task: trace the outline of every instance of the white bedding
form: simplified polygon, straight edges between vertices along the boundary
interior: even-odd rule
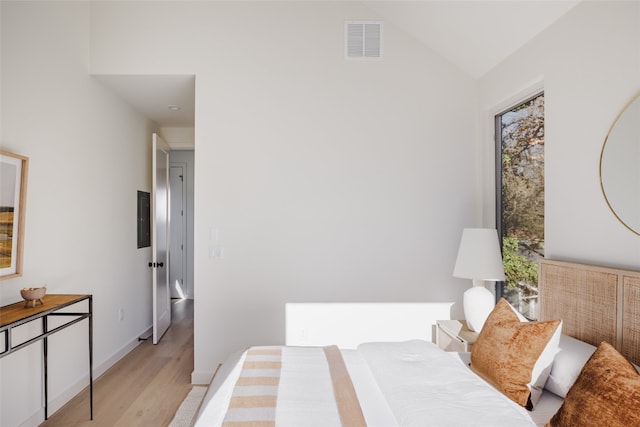
[[[543,425],[561,404],[561,400],[547,396],[532,414],[507,398],[473,373],[457,353],[446,353],[430,342],[414,340],[395,343],[368,343],[360,345],[357,350],[342,350],[343,357],[358,397],[368,427],[419,426],[444,426],[511,427]],[[308,347],[283,347],[282,368],[276,414],[276,425],[301,427],[310,426],[340,426],[327,395],[332,397],[331,381],[309,370],[296,368],[298,358],[303,357],[306,368],[310,363],[321,365],[325,362],[308,352]],[[235,355],[223,365],[213,381],[200,409],[195,426],[220,426],[224,418],[234,386],[239,376],[245,353]]]

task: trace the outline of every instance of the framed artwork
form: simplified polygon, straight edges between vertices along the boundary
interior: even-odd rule
[[[27,157],[0,150],[0,277],[5,278],[22,275],[22,266],[25,219],[26,194],[28,163]]]

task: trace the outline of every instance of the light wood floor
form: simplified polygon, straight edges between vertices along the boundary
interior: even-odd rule
[[[94,381],[94,421],[89,421],[89,393],[87,388],[41,424],[40,427],[69,426],[107,427],[116,426],[142,426],[165,427],[170,423],[177,409],[191,388],[191,374],[193,370],[193,300],[178,300],[172,304],[172,325],[157,345],[153,345],[150,339],[142,343],[101,376]]]

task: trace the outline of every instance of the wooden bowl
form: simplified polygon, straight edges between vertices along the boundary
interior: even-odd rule
[[[43,299],[46,292],[46,286],[38,288],[24,288],[20,290],[21,295],[25,302],[25,307],[29,305],[35,307],[37,301],[44,305]]]

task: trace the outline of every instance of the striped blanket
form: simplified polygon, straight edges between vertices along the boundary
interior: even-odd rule
[[[300,414],[287,414],[290,407],[300,408],[299,401],[294,405],[288,405],[293,400],[306,400],[306,411],[325,411],[336,418],[334,425],[340,424],[344,427],[365,427],[366,423],[352,382],[339,349],[335,346],[316,348],[314,353],[288,366],[283,360],[283,347],[252,347],[247,351],[240,375],[234,387],[232,395],[222,427],[271,427],[276,425],[277,416],[281,419],[296,417],[300,418]],[[328,383],[334,392],[304,395],[310,387],[300,388],[299,394],[291,395],[278,394],[281,377],[294,370],[297,374],[309,372],[308,382],[317,384],[320,390]],[[326,375],[326,379],[315,377],[317,370],[308,368],[319,364],[327,366],[322,375]],[[335,410],[326,410],[333,406]],[[290,346],[286,351],[293,351]]]

